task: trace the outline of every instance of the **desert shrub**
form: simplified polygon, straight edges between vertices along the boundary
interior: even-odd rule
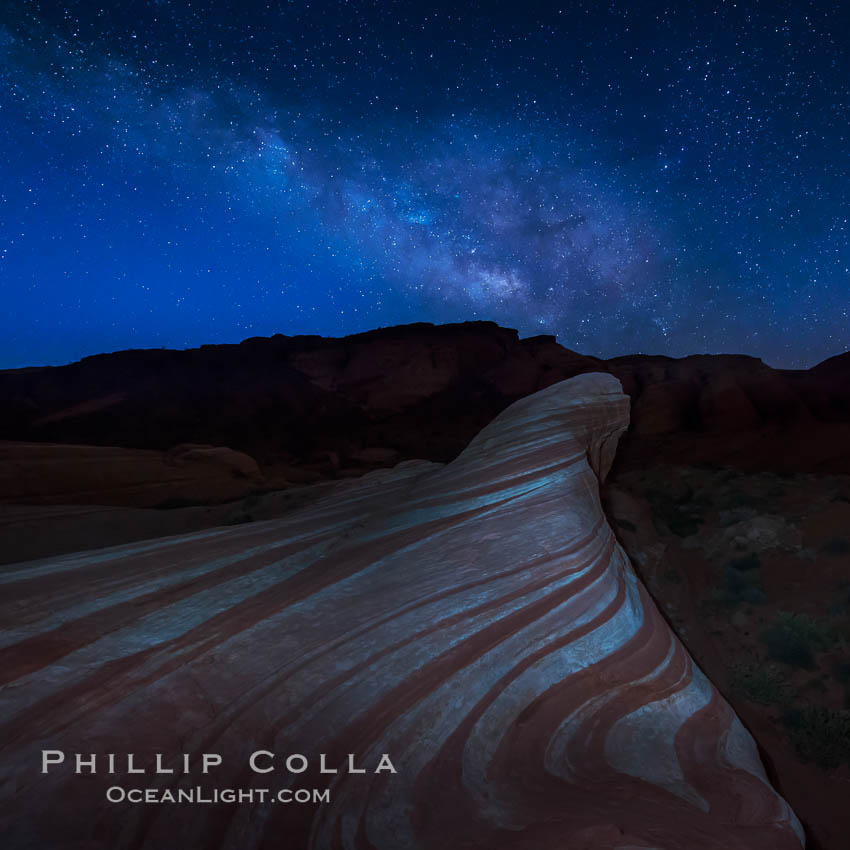
[[[254,522],[254,518],[251,514],[242,512],[238,514],[229,520],[227,524],[230,525],[237,525],[250,523]]]
[[[730,682],[733,691],[749,700],[764,705],[772,705],[784,702],[788,694],[788,685],[781,673],[776,667],[758,662],[738,663],[731,669]]]
[[[833,538],[825,543],[822,550],[826,555],[837,556],[850,555],[850,541],[846,538]]]
[[[850,684],[850,661],[836,661],[833,666],[833,675],[837,681],[843,684]]]
[[[242,505],[244,509],[249,510],[257,507],[262,499],[264,494],[260,491],[255,490],[250,492],[247,496],[244,497]]]
[[[705,512],[709,506],[705,498],[696,496],[691,489],[677,498],[664,491],[651,490],[646,495],[652,506],[653,518],[657,530],[662,533],[666,530],[680,537],[687,537],[697,533]]]
[[[828,607],[828,613],[834,616],[843,617],[850,612],[850,583],[846,582],[841,582],[836,587],[833,600]]]
[[[747,602],[754,604],[765,602],[765,595],[759,570],[751,570],[743,571],[730,565],[725,568],[725,591],[726,601],[733,604]]]
[[[750,553],[746,555],[732,560],[727,564],[731,568],[738,571],[746,571],[761,568],[761,561],[760,556],[756,553]]]
[[[764,633],[763,638],[767,646],[769,656],[773,659],[795,667],[812,670],[815,666],[814,652],[830,648],[833,641],[831,634],[808,615],[785,612],[779,612],[771,625]]]
[[[850,760],[850,711],[831,709],[819,704],[808,704],[801,708],[793,708],[783,712],[783,720],[800,755],[805,761],[813,761],[825,770],[831,770]]]
[[[765,495],[745,489],[736,483],[729,489],[723,491],[718,498],[717,503],[718,508],[722,510],[762,510],[769,507],[769,503]]]
[[[805,689],[819,692],[820,693],[826,693],[828,689],[826,683],[820,678],[816,678],[811,680],[805,685]]]

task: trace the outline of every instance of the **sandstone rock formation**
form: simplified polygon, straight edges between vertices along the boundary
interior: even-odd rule
[[[266,472],[292,482],[344,477],[395,463],[397,459],[425,458],[442,462],[452,460],[493,417],[515,400],[580,373],[606,371],[618,377],[633,401],[632,426],[617,460],[631,467],[658,462],[705,462],[790,471],[850,471],[850,355],[836,357],[808,371],[774,370],[754,357],[701,355],[682,358],[636,355],[603,361],[567,350],[548,335],[519,340],[518,333],[487,321],[435,326],[424,323],[376,330],[339,339],[311,336],[251,338],[238,345],[214,345],[186,351],[127,351],[90,357],[69,366],[0,371],[0,439],[85,444],[166,450],[180,442],[228,446],[256,458]]]
[[[42,443],[21,443],[0,441],[0,504],[31,505],[105,505],[151,507],[163,504],[202,503],[207,504],[232,500],[244,496],[261,483],[262,474],[256,462],[249,456],[223,447],[179,445],[166,452],[95,446]]]
[[[448,466],[410,462],[336,485],[322,498],[282,519],[3,568],[0,736],[0,807],[6,847],[149,848],[521,848],[712,850],[796,850],[803,842],[795,815],[767,782],[752,738],[672,633],[634,573],[601,512],[598,488],[628,421],[628,401],[611,375],[588,374],[554,385],[514,404],[494,420]],[[109,804],[103,794],[112,785],[151,788],[330,788],[330,802],[318,804],[164,805]],[[132,753],[149,768],[161,752],[166,766],[180,767],[179,753],[194,754],[190,775],[74,775],[72,763],[39,774],[43,747],[74,753]],[[311,767],[304,773],[251,774],[246,758],[256,750],[305,755]],[[321,753],[329,766],[341,766],[350,752],[369,773],[319,774]],[[196,762],[204,752],[221,754],[223,764],[205,777]],[[372,773],[382,753],[388,753],[398,773]]]

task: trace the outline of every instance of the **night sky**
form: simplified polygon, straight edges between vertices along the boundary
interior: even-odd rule
[[[552,332],[567,347],[600,357],[631,353],[749,353],[781,367],[805,367],[850,348],[850,194],[848,146],[850,107],[850,12],[833,3],[584,3],[254,2],[13,2],[0,15],[0,367],[64,363],[88,354],[125,348],[188,347],[275,333],[341,335],[404,322],[490,319],[529,335]]]

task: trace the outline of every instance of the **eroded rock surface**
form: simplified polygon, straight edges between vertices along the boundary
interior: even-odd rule
[[[149,507],[198,503],[213,504],[240,498],[260,486],[263,477],[255,459],[225,447],[179,445],[166,452],[112,447],[0,441],[0,504],[29,505],[103,505]]]
[[[600,510],[599,489],[628,420],[629,401],[611,375],[587,374],[552,386],[514,404],[487,426],[451,464],[407,463],[343,483],[285,518],[1,568],[1,809],[6,847],[167,848],[527,848],[795,850],[803,844],[795,816],[767,782],[752,738],[675,637],[638,580]],[[131,805],[106,803],[105,790],[116,785],[152,788],[330,788],[330,802],[314,805]],[[84,753],[132,753],[150,768],[159,752],[167,766],[180,767],[179,753],[193,754],[192,774],[130,776],[74,775],[72,763],[39,774],[42,748]],[[311,765],[305,773],[253,775],[247,767],[250,752],[276,752],[278,768],[289,753],[304,754]],[[319,755],[331,766],[343,766],[349,752],[368,773],[319,774]],[[206,777],[197,772],[203,752],[221,754],[224,763]],[[385,752],[398,773],[372,772]]]

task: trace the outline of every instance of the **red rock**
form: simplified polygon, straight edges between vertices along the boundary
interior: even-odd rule
[[[628,420],[628,401],[611,375],[587,373],[516,402],[493,421],[449,465],[405,464],[333,486],[325,496],[282,519],[3,568],[1,675],[5,688],[0,716],[0,820],[7,846],[115,848],[412,848],[687,848],[691,850],[793,850],[803,845],[797,819],[766,780],[753,740],[668,627],[632,570],[602,513],[598,491]],[[273,787],[330,788],[326,804],[133,805],[106,802],[105,791],[115,785],[168,789]],[[220,753],[223,763],[209,775],[76,775],[68,764],[38,774],[44,748],[72,753],[134,753],[139,764],[179,765],[179,754]],[[252,774],[247,761],[257,751],[304,754],[310,767],[302,774]],[[320,774],[318,764],[342,765],[352,752],[367,774]],[[385,752],[398,773],[373,772]]]
[[[723,376],[709,381],[700,395],[699,404],[699,412],[704,430],[711,432],[732,433],[754,429],[760,422],[759,414],[742,386],[736,382],[733,376]]]
[[[0,442],[0,503],[61,505],[65,504],[152,507],[165,502],[201,502],[207,504],[232,500],[244,496],[262,482],[262,476],[256,462],[246,455],[223,447],[197,446],[182,446],[166,452],[93,446]]]
[[[684,423],[687,405],[686,400],[694,395],[692,387],[682,383],[672,382],[652,384],[640,393],[635,393],[636,398],[633,403],[633,427],[635,435],[655,435],[672,433],[681,429]]]
[[[228,448],[193,444],[182,444],[171,449],[164,454],[164,460],[167,464],[181,467],[199,465],[213,467],[220,467],[234,478],[240,478],[257,480],[262,476],[255,460],[243,453],[236,452]]]
[[[314,336],[253,338],[238,345],[205,346],[189,351],[131,351],[97,356],[63,367],[0,371],[0,439],[165,450],[178,443],[225,445],[256,458],[270,477],[281,477],[283,468],[319,469],[327,479],[337,475],[334,464],[316,464],[322,453],[337,452],[342,461],[365,449],[385,449],[388,465],[397,457],[451,461],[490,420],[516,399],[585,371],[609,371],[621,380],[633,403],[632,424],[617,461],[623,468],[658,462],[708,462],[771,469],[781,462],[788,471],[850,471],[850,358],[839,355],[808,371],[776,370],[749,356],[701,355],[682,358],[636,355],[603,361],[567,350],[548,335],[519,340],[517,332],[486,321],[437,326],[422,323],[378,330],[337,339]]]
[[[399,460],[399,454],[396,450],[377,447],[368,447],[350,454],[350,459],[367,464],[373,464],[383,466],[390,466]]]

